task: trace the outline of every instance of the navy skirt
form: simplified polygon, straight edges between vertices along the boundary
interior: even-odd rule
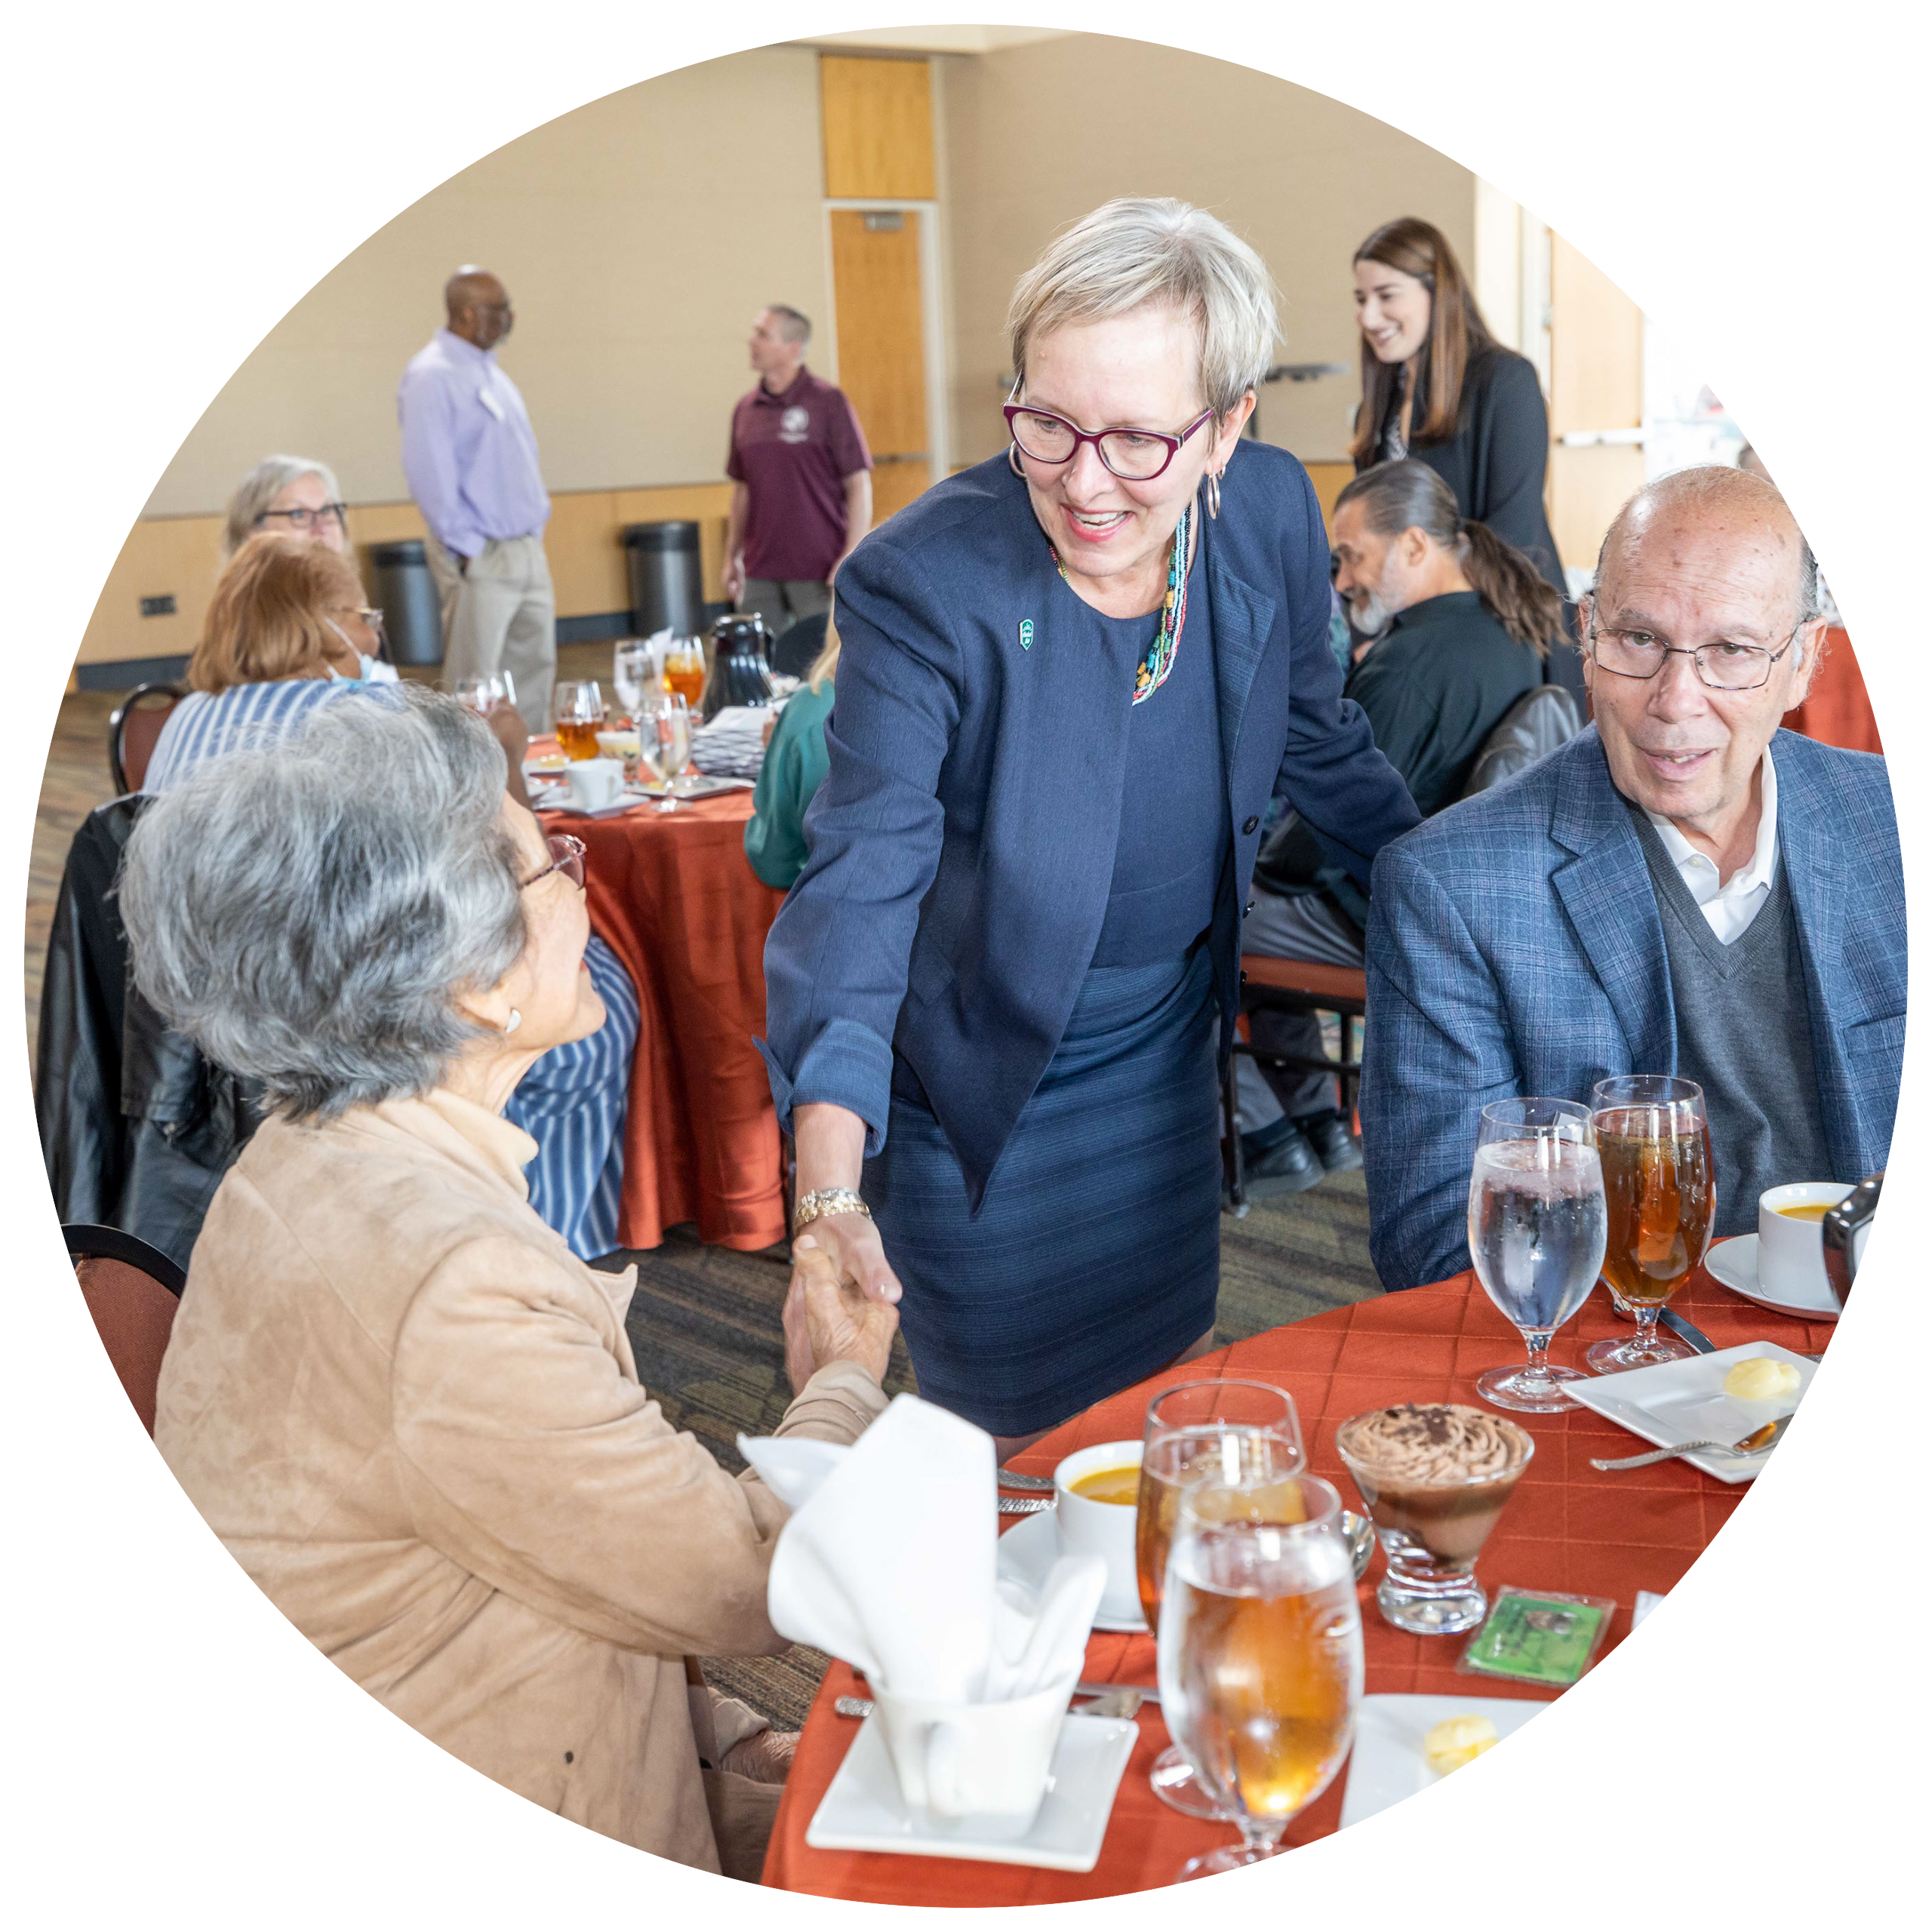
[[[1090,968],[1062,1041],[997,1162],[978,1214],[971,1214],[962,1172],[931,1112],[895,1088],[884,1147],[865,1168],[863,1190],[902,1287],[901,1321],[921,1396],[1000,1435],[1042,1431],[1162,1367],[1214,1324],[1218,1282],[1221,1172],[1211,961],[1203,943],[1183,958],[1149,966]]]

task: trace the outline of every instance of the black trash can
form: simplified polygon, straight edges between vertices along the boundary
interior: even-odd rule
[[[668,628],[677,636],[695,635],[703,629],[703,601],[699,523],[694,520],[675,520],[626,525],[620,539],[626,552],[630,598],[630,625],[635,635],[648,638]]]
[[[419,666],[439,664],[444,655],[440,598],[421,540],[409,540],[373,544],[369,551],[374,576],[374,602],[384,613],[384,626],[394,661],[399,665]]]

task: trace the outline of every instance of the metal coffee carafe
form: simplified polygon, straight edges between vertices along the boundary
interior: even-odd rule
[[[774,641],[771,632],[757,614],[731,614],[718,619],[710,629],[710,667],[701,702],[701,716],[707,722],[727,706],[759,707],[770,704],[776,696],[770,674],[770,651]]]
[[[1823,1259],[1827,1280],[1841,1311],[1847,1301],[1858,1265],[1858,1235],[1872,1220],[1880,1196],[1884,1177],[1883,1169],[1864,1180],[1838,1203],[1825,1212],[1822,1223]]]

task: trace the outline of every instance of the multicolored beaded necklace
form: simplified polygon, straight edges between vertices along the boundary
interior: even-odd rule
[[[1175,660],[1186,611],[1188,565],[1194,506],[1191,501],[1182,511],[1173,542],[1159,628],[1155,638],[1136,669],[1132,704],[1138,705],[1150,697],[1167,680]],[[1048,546],[1063,580],[1072,583],[1056,547]]]

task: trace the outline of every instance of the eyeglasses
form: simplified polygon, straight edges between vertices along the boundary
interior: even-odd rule
[[[1188,439],[1215,414],[1210,407],[1177,435],[1137,429],[1115,429],[1097,432],[1085,432],[1057,414],[1011,402],[1003,410],[1014,444],[1022,454],[1035,461],[1057,466],[1072,460],[1081,443],[1093,443],[1106,469],[1123,480],[1149,481],[1162,475]]]
[[[549,863],[518,883],[518,890],[526,890],[552,872],[561,872],[580,889],[585,885],[585,856],[587,850],[582,841],[571,835],[548,835],[546,838],[546,845],[551,856]]]
[[[262,512],[254,520],[254,527],[259,528],[270,518],[287,518],[291,529],[305,533],[322,525],[325,520],[333,520],[338,527],[346,528],[346,503],[333,502],[316,509],[304,506]]]
[[[1617,675],[1641,680],[1656,677],[1671,654],[1690,656],[1700,680],[1709,688],[1732,692],[1760,688],[1768,681],[1773,666],[1786,654],[1807,620],[1801,620],[1778,650],[1772,652],[1761,647],[1723,641],[1693,648],[1675,647],[1663,638],[1643,630],[1598,627],[1593,620],[1590,631],[1590,654],[1598,668]]]

